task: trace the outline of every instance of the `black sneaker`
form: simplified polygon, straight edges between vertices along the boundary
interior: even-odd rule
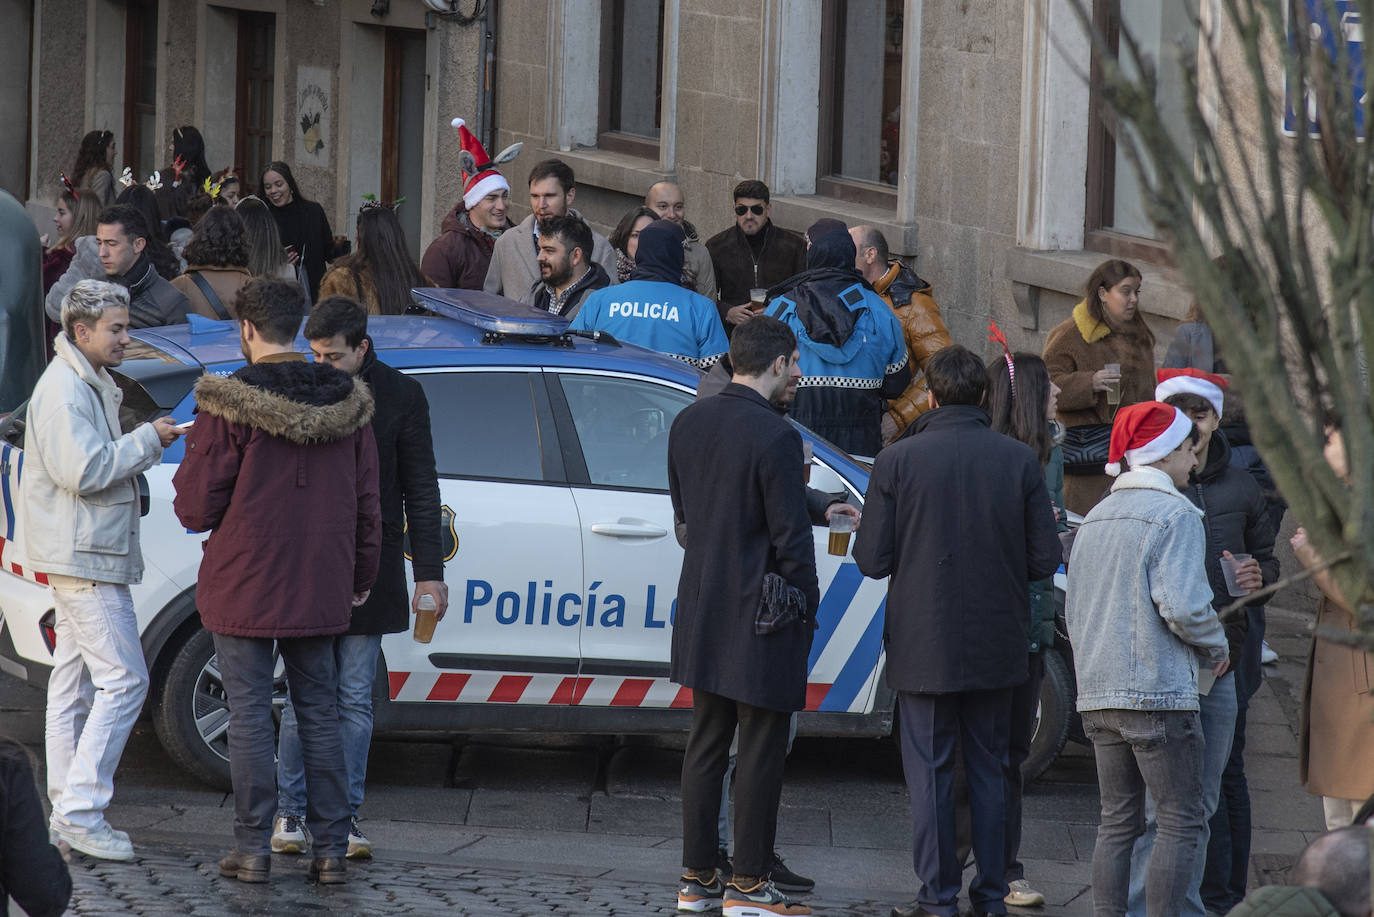
[[[814,880],[797,874],[788,868],[775,850],[772,856],[772,862],[768,878],[776,887],[785,891],[804,893],[810,893],[814,888],[815,884]]]
[[[697,913],[720,907],[724,891],[724,883],[718,870],[707,883],[692,875],[683,875],[680,880],[677,909],[681,911]]]
[[[718,858],[717,867],[722,882],[729,882],[733,877],[733,865],[727,848],[721,846],[718,850]]]

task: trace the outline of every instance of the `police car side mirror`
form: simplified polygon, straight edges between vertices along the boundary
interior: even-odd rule
[[[847,493],[847,489],[841,477],[833,470],[818,462],[813,462],[808,486],[826,493],[843,495]]]
[[[146,477],[141,472],[136,478],[139,497],[139,513],[140,517],[148,515],[150,508],[150,490]]]

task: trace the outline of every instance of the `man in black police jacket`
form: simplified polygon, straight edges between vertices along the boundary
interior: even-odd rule
[[[979,870],[968,890],[975,915],[1006,913],[1003,770],[1007,761],[1012,688],[1028,679],[1029,582],[1053,575],[1062,553],[1043,471],[1029,446],[992,430],[981,407],[987,372],[978,357],[956,344],[933,353],[926,365],[930,406],[896,442],[878,454],[864,503],[864,521],[852,552],[859,569],[870,578],[889,577],[884,639],[887,652],[887,682],[898,694],[902,759],[911,800],[915,873],[924,885],[917,901],[892,910],[893,917],[954,917],[963,871],[955,850],[953,779],[954,744],[960,736],[970,791],[974,852]]]
[[[683,766],[682,785],[685,874],[679,887],[679,908],[699,911],[723,898],[724,907],[753,904],[776,914],[811,914],[810,908],[786,900],[767,878],[771,865],[790,714],[804,706],[807,662],[819,597],[811,518],[808,512],[801,436],[777,409],[793,398],[800,375],[795,337],[784,323],[763,315],[738,327],[731,343],[732,381],[717,395],[698,400],[680,413],[671,428],[668,453],[670,493],[685,548],[672,639],[671,680],[693,689],[694,717]],[[717,872],[717,814],[732,736],[738,724],[734,877],[726,886]],[[755,627],[765,575],[773,572],[801,593],[804,616],[779,630],[758,636]]]

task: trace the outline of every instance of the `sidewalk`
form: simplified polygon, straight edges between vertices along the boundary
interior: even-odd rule
[[[126,758],[109,820],[131,832],[141,857],[135,864],[103,863],[78,856],[73,864],[75,914],[217,915],[289,913],[531,915],[673,914],[680,851],[679,750],[658,739],[628,738],[598,751],[582,745],[522,748],[471,741],[456,753],[447,745],[376,743],[364,827],[379,853],[376,861],[350,867],[350,884],[341,888],[314,888],[305,882],[306,858],[275,857],[271,884],[255,888],[219,878],[214,865],[231,840],[232,799],[189,780],[147,779],[163,763],[150,735],[139,734]],[[789,764],[779,828],[779,849],[796,871],[818,877],[817,892],[808,899],[818,915],[880,915],[914,896],[907,801],[894,748],[886,742],[826,743],[812,741]],[[1293,856],[1323,829],[1320,804],[1297,783],[1296,742],[1297,711],[1307,647],[1304,616],[1271,609],[1269,642],[1282,656],[1251,705],[1247,759],[1254,809],[1252,884],[1280,881]],[[1047,894],[1049,906],[1020,912],[1054,917],[1090,915],[1089,878],[1098,807],[1090,750],[1071,744],[1054,768],[1027,793],[1023,854],[1029,879]]]

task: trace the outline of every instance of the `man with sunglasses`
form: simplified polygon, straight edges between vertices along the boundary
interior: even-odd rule
[[[762,312],[751,307],[750,294],[752,289],[773,287],[806,269],[806,245],[802,238],[773,224],[770,219],[771,209],[769,187],[761,181],[747,180],[737,185],[733,192],[736,224],[714,236],[705,243],[715,267],[719,296],[718,306],[728,334],[736,326]]]

